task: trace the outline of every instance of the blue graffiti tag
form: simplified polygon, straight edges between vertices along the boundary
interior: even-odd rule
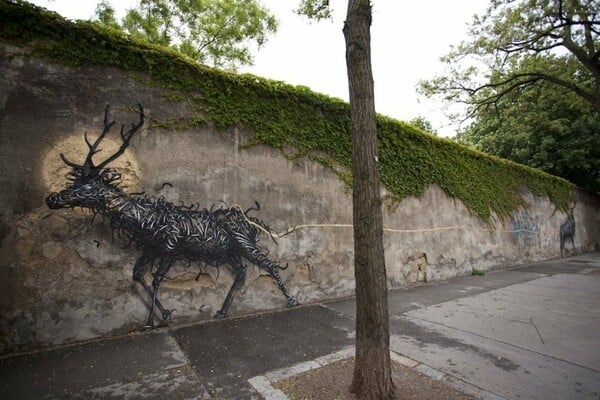
[[[518,240],[522,240],[524,243],[528,245],[532,243],[538,235],[540,230],[539,225],[539,216],[530,216],[527,210],[524,210],[520,212],[514,212],[512,216],[513,223],[512,225],[512,229],[515,236]]]

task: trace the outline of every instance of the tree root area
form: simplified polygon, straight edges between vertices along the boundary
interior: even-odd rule
[[[355,400],[358,398],[349,392],[352,379],[354,364],[354,358],[348,358],[277,382],[273,385],[282,391],[292,400]],[[456,400],[475,400],[476,397],[463,393],[452,387],[446,382],[433,379],[419,372],[392,361],[392,378],[396,388],[396,398],[404,400],[428,400],[433,399]]]

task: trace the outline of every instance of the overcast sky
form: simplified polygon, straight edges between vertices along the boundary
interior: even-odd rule
[[[429,120],[441,136],[453,136],[457,127],[448,125],[443,105],[418,96],[415,89],[420,79],[429,79],[444,70],[439,58],[448,52],[451,44],[457,44],[466,37],[468,26],[474,14],[482,14],[485,10],[489,0],[419,0],[415,1],[387,0],[373,0],[372,48],[372,59],[375,87],[375,99],[377,112],[405,121],[421,116]],[[278,31],[255,55],[255,65],[242,68],[240,72],[248,72],[267,78],[310,87],[314,91],[347,100],[348,92],[345,59],[345,47],[342,28],[346,10],[347,0],[330,0],[334,13],[334,21],[310,22],[292,12],[300,0],[259,0],[276,16],[280,23]],[[75,19],[87,19],[91,17],[99,0],[34,0],[33,3],[55,11],[68,18]],[[112,0],[111,4],[116,8],[118,18],[138,0]]]

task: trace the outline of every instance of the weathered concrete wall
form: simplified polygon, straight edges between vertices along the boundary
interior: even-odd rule
[[[301,227],[278,239],[278,246],[265,239],[261,242],[270,252],[270,257],[290,265],[281,275],[292,293],[303,303],[349,295],[354,292],[351,196],[347,188],[330,169],[305,159],[290,161],[277,150],[262,146],[239,150],[253,133],[236,126],[220,134],[210,125],[180,130],[161,128],[159,123],[186,117],[191,106],[185,102],[172,103],[166,91],[143,84],[143,77],[108,68],[66,68],[23,56],[18,48],[4,46],[0,48],[0,191],[1,212],[0,217],[0,354],[127,332],[142,326],[147,315],[147,296],[131,281],[131,270],[139,251],[124,245],[99,218],[91,225],[92,215],[79,210],[49,211],[43,201],[48,192],[62,189],[68,169],[59,158],[61,151],[70,159],[79,161],[86,150],[82,132],[99,133],[105,104],[113,105],[113,118],[125,125],[136,120],[135,103],[142,102],[150,120],[115,165],[127,178],[123,184],[126,191],[159,195],[177,203],[199,203],[202,208],[222,201],[248,208],[258,201],[263,207],[257,215],[279,233],[297,225]],[[386,257],[390,286],[445,279],[470,273],[475,268],[483,270],[551,258],[559,256],[558,227],[566,216],[545,199],[522,193],[529,206],[502,220],[494,217],[489,224],[470,214],[461,202],[447,197],[439,188],[431,187],[419,198],[408,198],[398,204],[385,204]],[[175,309],[174,322],[211,318],[223,301],[233,278],[226,268],[175,265],[161,288],[161,298],[166,307]],[[238,293],[230,310],[233,315],[285,306],[285,300],[271,279],[249,266],[245,287]],[[575,210],[577,252],[597,249],[600,242],[600,205],[597,197],[580,192]]]

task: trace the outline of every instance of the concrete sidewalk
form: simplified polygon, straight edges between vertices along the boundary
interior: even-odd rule
[[[397,359],[437,379],[443,379],[464,390],[488,399],[600,399],[600,252],[555,260],[422,286],[390,291],[391,350]],[[354,340],[354,300],[349,299],[259,315],[208,322],[182,327],[161,328],[149,333],[135,333],[127,336],[70,346],[59,349],[0,359],[0,399],[80,398],[257,399],[263,398],[283,399],[282,393],[271,389],[270,382],[351,354]]]

